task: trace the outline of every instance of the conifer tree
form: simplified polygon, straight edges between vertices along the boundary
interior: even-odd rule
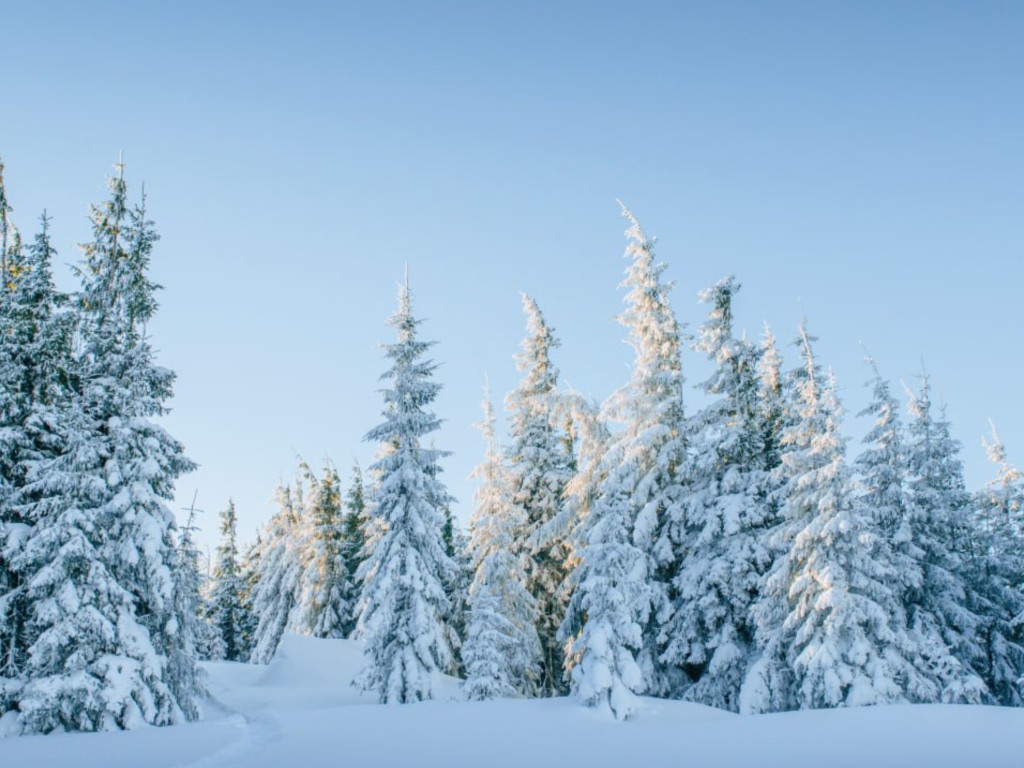
[[[249,544],[245,551],[240,567],[242,618],[241,634],[242,638],[241,647],[241,658],[245,660],[251,660],[254,647],[258,621],[254,603],[258,586],[263,545],[258,531],[255,540]]]
[[[951,438],[948,421],[933,416],[929,378],[925,374],[919,392],[911,397],[908,454],[907,532],[897,543],[898,548],[916,561],[922,576],[920,585],[906,590],[902,601],[907,611],[909,623],[920,649],[919,667],[928,669],[939,690],[942,702],[973,703],[981,701],[988,693],[975,665],[985,652],[978,640],[979,618],[969,606],[968,586],[964,575],[967,564],[966,550],[970,539],[969,498],[964,486],[958,443]]]
[[[687,681],[680,693],[689,700],[736,711],[740,689],[751,659],[754,632],[749,613],[770,558],[765,535],[772,518],[768,497],[767,472],[758,373],[759,351],[745,340],[733,337],[732,305],[739,286],[731,276],[701,293],[701,301],[711,305],[710,317],[701,329],[697,345],[718,367],[702,388],[714,400],[691,420],[690,490],[685,499],[687,555],[682,558],[673,583],[675,597],[671,617],[663,631],[667,646],[662,660],[687,672]]]
[[[564,542],[567,549],[566,567],[569,572],[562,586],[562,592],[567,602],[574,588],[574,570],[579,561],[579,553],[574,549],[580,540],[581,526],[598,498],[607,468],[602,463],[611,436],[606,424],[601,417],[599,406],[576,393],[570,393],[560,398],[559,408],[572,428],[572,434],[576,446],[575,461],[575,472],[566,487],[564,496],[565,500],[559,515],[540,531],[539,536]],[[561,626],[558,633],[563,640],[576,630]]]
[[[440,427],[441,421],[430,409],[442,386],[432,380],[437,365],[424,357],[433,343],[418,340],[417,331],[421,321],[413,316],[408,280],[400,289],[398,310],[389,320],[399,339],[383,348],[392,365],[382,378],[391,384],[382,391],[384,399],[383,422],[366,434],[366,440],[380,443],[380,456],[371,468],[376,477],[372,510],[381,525],[381,534],[373,543],[373,550],[361,569],[363,587],[359,605],[359,633],[365,640],[365,665],[356,682],[364,690],[376,691],[382,703],[404,703],[434,698],[439,692],[439,675],[454,663],[444,619],[450,609],[444,586],[453,578],[454,565],[446,552],[443,538],[444,508],[452,499],[440,479],[440,460],[448,453],[422,445],[422,440]]]
[[[25,646],[26,606],[24,597],[25,585],[14,563],[17,557],[28,529],[23,514],[18,511],[18,490],[22,482],[24,471],[22,460],[27,441],[24,431],[24,399],[21,392],[23,356],[19,352],[18,311],[8,261],[17,256],[20,248],[11,246],[9,238],[13,225],[9,219],[9,207],[3,176],[3,165],[0,161],[0,290],[0,714],[14,705],[14,692],[21,669]]]
[[[346,495],[344,516],[342,526],[342,554],[347,579],[352,586],[352,593],[355,601],[361,592],[362,584],[358,575],[366,554],[368,517],[366,505],[366,491],[360,466],[357,461],[353,466],[348,490]],[[345,638],[349,636],[355,631],[356,611],[355,602],[353,602],[352,612],[343,629]]]
[[[1019,470],[1007,458],[1006,451],[993,424],[992,441],[983,441],[988,457],[997,467],[996,477],[975,497],[976,519],[970,540],[969,569],[971,604],[980,617],[979,633],[985,652],[979,663],[979,669],[995,702],[1009,706],[1024,706],[1024,538],[1022,534],[1024,507],[1024,480]]]
[[[515,647],[517,630],[502,613],[501,600],[483,577],[471,586],[467,635],[463,650],[463,660],[465,667],[465,678],[464,689],[466,697],[471,700],[482,700],[513,697],[517,692],[511,681],[512,675],[504,649]]]
[[[449,580],[445,586],[450,608],[444,620],[449,636],[449,643],[453,651],[453,661],[446,673],[458,677],[465,677],[465,668],[463,656],[463,647],[467,633],[469,605],[469,591],[474,572],[471,566],[471,555],[468,536],[456,523],[449,507],[446,512],[446,523],[443,534],[445,550],[453,564],[453,570]]]
[[[909,535],[906,504],[906,453],[898,403],[891,393],[888,382],[882,378],[873,360],[868,358],[867,362],[872,367],[873,377],[868,383],[872,388],[872,401],[857,415],[874,419],[873,425],[863,441],[867,447],[857,459],[856,464],[860,474],[863,488],[862,502],[871,510],[881,534],[894,543],[904,543]],[[906,589],[919,587],[921,577],[914,560],[907,558],[900,572],[900,578],[907,581]]]
[[[566,437],[557,420],[557,395],[558,373],[550,358],[550,352],[560,344],[534,300],[523,293],[522,300],[528,331],[516,360],[523,377],[519,385],[507,398],[511,441],[506,454],[510,500],[518,509],[516,516],[522,520],[522,526],[515,538],[513,555],[524,557],[528,590],[537,602],[537,632],[542,648],[539,694],[549,696],[565,691],[563,677],[564,653],[556,636],[566,606],[560,588],[565,578],[566,549],[564,542],[541,534],[542,529],[556,517],[564,502],[565,488],[573,473],[571,453],[566,450]]]
[[[24,249],[19,232],[11,220],[0,162],[0,254],[3,258],[0,273],[0,713],[16,708],[19,677],[26,667],[30,630],[27,559],[23,549],[32,531],[29,509],[34,497],[27,487],[31,467],[58,454],[63,448],[58,426],[60,413],[70,400],[73,318],[66,308],[67,298],[55,289],[50,268],[55,252],[49,238],[49,219],[44,212],[40,219],[41,227],[33,242]]]
[[[903,631],[905,620],[893,582],[896,569],[887,542],[877,534],[870,511],[853,499],[850,473],[844,461],[845,440],[840,434],[841,409],[836,397],[834,378],[824,383],[805,328],[801,326],[802,369],[793,379],[793,411],[783,435],[782,474],[785,498],[780,526],[776,534],[782,555],[773,564],[754,612],[759,621],[764,655],[752,668],[742,695],[744,710],[836,707],[904,701],[903,681],[915,674],[912,648]]]
[[[607,404],[608,417],[623,427],[610,438],[600,474],[604,479],[589,515],[601,536],[589,530],[580,548],[594,545],[622,547],[618,526],[628,526],[630,543],[643,555],[643,566],[621,572],[638,583],[618,586],[622,594],[639,597],[629,603],[643,629],[639,648],[629,645],[643,673],[641,686],[633,691],[665,696],[680,684],[661,661],[662,621],[667,620],[668,586],[678,567],[678,560],[687,545],[683,501],[686,490],[686,426],[684,418],[681,328],[669,301],[671,285],[661,280],[666,266],[655,260],[655,241],[646,236],[633,215],[623,206],[623,216],[630,222],[625,258],[631,260],[622,287],[628,289],[625,311],[617,319],[628,331],[628,340],[635,353],[631,381],[616,393]],[[632,560],[633,553],[612,549],[620,564]],[[611,515],[614,522],[597,526],[604,515]],[[586,553],[580,549],[581,568],[587,568]],[[577,591],[583,589],[584,577],[576,578]],[[579,655],[579,643],[573,643]]]
[[[579,561],[574,574],[575,587],[570,600],[564,626],[580,626],[578,633],[568,637],[572,693],[587,705],[607,707],[617,719],[626,719],[635,712],[638,694],[645,690],[646,682],[637,658],[643,649],[643,631],[650,618],[652,588],[648,570],[649,558],[633,543],[634,507],[627,483],[613,483],[621,474],[613,471],[602,496],[582,523],[578,536]],[[628,478],[634,473],[629,466],[636,459],[624,457],[622,475]]]
[[[210,591],[210,621],[216,628],[221,638],[224,660],[237,661],[243,658],[243,639],[244,609],[242,605],[242,595],[243,585],[240,571],[237,541],[237,514],[233,500],[229,499],[227,506],[220,514],[221,544],[217,547],[212,587]]]
[[[858,415],[873,417],[874,424],[863,440],[866,447],[856,461],[861,491],[858,502],[871,517],[892,564],[890,583],[900,604],[903,625],[900,629],[903,642],[907,644],[908,658],[915,668],[901,682],[907,700],[918,702],[932,702],[938,700],[940,687],[920,649],[915,646],[919,638],[906,624],[907,618],[902,606],[907,595],[921,588],[922,568],[909,545],[911,537],[907,506],[907,459],[904,430],[901,422],[898,403],[891,393],[888,382],[883,378],[873,360],[867,358],[874,374],[868,385],[872,387],[872,400]]]
[[[493,408],[489,396],[485,395],[483,420],[480,425],[486,445],[485,459],[472,474],[481,481],[476,494],[476,508],[470,522],[470,545],[473,580],[469,590],[469,619],[463,657],[466,673],[465,691],[470,699],[483,699],[516,695],[527,696],[535,695],[539,680],[541,648],[537,632],[537,601],[526,588],[527,579],[523,558],[513,554],[516,534],[525,526],[525,516],[521,508],[511,503],[506,470],[495,438]]]
[[[200,713],[197,698],[206,694],[204,674],[194,662],[202,655],[200,649],[208,640],[207,624],[202,618],[203,610],[201,594],[202,579],[199,569],[199,552],[194,538],[195,524],[195,496],[185,525],[180,530],[173,572],[175,617],[185,625],[179,635],[181,645],[171,648],[168,654],[168,682],[186,717],[190,720],[198,719]]]
[[[759,383],[759,421],[762,426],[761,444],[764,458],[764,467],[770,473],[781,465],[782,435],[785,424],[786,406],[781,369],[781,357],[778,351],[776,339],[769,326],[765,324],[759,348],[757,375]],[[773,510],[778,508],[778,500],[770,491],[768,501]],[[772,474],[768,478],[768,484],[771,489],[776,489]]]
[[[190,647],[189,623],[180,616],[174,598],[174,518],[164,503],[172,497],[174,479],[195,466],[184,456],[182,446],[152,420],[166,413],[174,374],[155,365],[145,326],[156,310],[155,286],[146,275],[157,235],[143,205],[128,210],[123,174],[111,181],[111,200],[93,210],[93,241],[84,247],[79,381],[74,401],[61,415],[64,444],[61,455],[30,467],[27,490],[34,497],[29,512],[34,528],[23,550],[30,588],[32,642],[19,703],[21,728],[32,733],[62,728],[92,730],[172,723],[196,711],[191,699],[198,693],[186,682],[195,659],[181,658],[179,666],[167,666],[173,651]]]
[[[305,566],[301,579],[302,583],[300,601],[301,614],[298,621],[303,631],[322,638],[341,638],[346,636],[352,622],[355,595],[345,560],[340,479],[335,468],[328,463],[318,479],[308,467],[304,468],[310,487],[310,539],[306,554]]]
[[[298,483],[294,492],[290,486],[279,487],[277,494],[278,510],[268,524],[264,534],[258,566],[258,577],[252,599],[256,625],[252,641],[251,662],[265,664],[270,662],[284,633],[293,623],[298,603],[302,568],[300,531],[302,524],[302,486]]]

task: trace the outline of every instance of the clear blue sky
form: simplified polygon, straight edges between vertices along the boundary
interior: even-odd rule
[[[53,215],[61,262],[78,261],[77,243],[88,239],[87,205],[105,196],[104,178],[123,149],[132,192],[144,181],[161,236],[153,276],[166,287],[152,332],[161,362],[179,373],[173,413],[166,423],[202,468],[179,483],[179,508],[197,491],[212,541],[215,512],[234,496],[246,538],[270,515],[273,487],[292,476],[298,453],[316,465],[329,454],[342,470],[374,453],[360,438],[379,418],[380,349],[405,263],[445,387],[436,409],[447,420],[436,445],[456,452],[445,468],[463,520],[472,509],[470,471],[482,454],[475,423],[485,373],[499,398],[518,380],[512,358],[523,332],[518,291],[531,292],[564,342],[555,360],[572,386],[601,400],[627,379],[631,354],[612,318],[621,308],[623,228],[614,198],[628,202],[669,262],[677,313],[694,328],[703,318],[696,291],[730,272],[739,275],[739,323],[756,336],[764,319],[788,342],[803,315],[820,339],[820,359],[838,373],[852,438],[865,430],[853,416],[867,401],[860,343],[866,344],[887,376],[913,384],[923,359],[948,407],[974,487],[990,477],[979,439],[994,417],[1012,458],[1024,464],[1024,415],[1021,408],[1024,248],[1024,7],[1018,2],[786,3],[23,3],[2,9],[0,144],[16,221],[29,233],[44,206]],[[693,383],[708,371],[694,353],[685,360]]]

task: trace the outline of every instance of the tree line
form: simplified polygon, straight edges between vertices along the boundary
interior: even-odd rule
[[[442,674],[458,676],[469,699],[571,695],[627,718],[641,695],[677,698],[748,713],[899,702],[1022,703],[1024,595],[1020,521],[1024,484],[994,431],[987,449],[999,472],[986,489],[966,490],[957,440],[924,375],[905,411],[872,361],[867,366],[871,428],[857,457],[848,458],[835,379],[816,359],[814,336],[801,324],[795,344],[801,362],[787,371],[770,329],[756,342],[735,331],[732,312],[740,284],[730,276],[700,294],[708,313],[690,347],[713,362],[713,374],[698,386],[709,404],[688,412],[683,364],[687,346],[654,245],[627,209],[626,308],[619,318],[635,354],[630,378],[605,404],[595,404],[561,386],[553,355],[560,343],[534,299],[523,295],[526,335],[516,359],[522,380],[505,399],[509,434],[499,443],[490,393],[484,396],[478,488],[467,533],[454,523],[434,435],[442,423],[431,407],[441,387],[405,282],[392,318],[381,422],[363,438],[379,447],[373,463],[344,480],[329,461],[318,471],[301,462],[295,482],[278,489],[277,511],[249,546],[238,546],[234,504],[221,512],[221,541],[210,569],[202,567],[191,519],[179,528],[166,506],[176,478],[193,468],[181,445],[155,424],[170,396],[174,374],[156,365],[144,326],[158,306],[146,271],[157,235],[142,201],[129,207],[122,171],[111,181],[111,199],[94,208],[77,293],[65,296],[53,287],[47,217],[33,243],[24,245],[10,223],[0,167],[3,289],[0,296],[0,714],[23,732],[124,728],[196,718],[205,692],[197,659],[269,662],[284,632],[362,640],[366,663],[355,683],[389,703],[436,698]]]
[[[319,481],[303,469],[313,495],[303,503],[301,485],[280,490],[281,506],[251,560],[248,598],[252,660],[266,663],[284,630],[363,638],[368,664],[359,684],[391,702],[434,697],[439,672],[462,676],[467,697],[574,695],[628,718],[639,694],[685,699],[743,713],[900,702],[1021,703],[1024,668],[1021,521],[1024,486],[995,432],[986,446],[998,476],[975,494],[966,489],[957,442],[924,374],[904,410],[872,359],[865,359],[870,403],[859,415],[873,422],[858,456],[849,460],[836,381],[819,363],[805,322],[793,342],[801,362],[788,371],[769,327],[757,343],[736,332],[732,314],[740,283],[730,276],[699,294],[709,311],[691,347],[711,361],[715,372],[699,386],[709,404],[689,414],[684,407],[684,338],[652,242],[627,210],[626,308],[619,319],[635,352],[632,376],[605,404],[596,405],[561,387],[551,353],[560,343],[533,298],[523,295],[526,335],[516,360],[523,379],[507,397],[508,442],[499,446],[490,394],[484,398],[482,427],[485,449],[468,537],[455,536],[438,463],[444,454],[423,442],[440,424],[429,406],[438,391],[405,285],[392,323],[399,340],[384,348],[390,361],[383,423],[365,437],[381,446],[367,488],[355,473],[347,513],[337,504],[325,528]],[[316,625],[327,606],[346,621]],[[331,570],[314,564],[327,548],[337,563]]]

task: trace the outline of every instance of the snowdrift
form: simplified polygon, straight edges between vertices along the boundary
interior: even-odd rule
[[[461,702],[457,681],[445,681],[452,700],[386,707],[349,685],[362,663],[358,643],[288,636],[268,666],[226,663],[206,664],[213,700],[207,704],[204,722],[168,728],[148,728],[127,733],[65,734],[0,739],[0,765],[87,768],[218,768],[413,767],[417,768],[586,766],[590,768],[642,765],[701,767],[866,768],[920,766],[924,768],[1020,768],[1024,763],[1024,709],[943,705],[874,707],[744,717],[693,704],[645,699],[637,718],[623,724],[568,699]]]

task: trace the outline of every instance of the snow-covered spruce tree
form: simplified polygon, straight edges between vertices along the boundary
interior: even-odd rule
[[[870,357],[866,360],[874,373],[867,385],[872,387],[872,400],[857,416],[872,418],[874,424],[862,441],[866,447],[855,461],[862,487],[862,501],[872,512],[881,534],[893,543],[904,543],[909,537],[906,504],[906,480],[907,468],[903,429],[899,412],[899,404],[891,393],[889,384],[881,375],[874,361]],[[906,589],[919,587],[921,576],[915,562],[908,559],[898,576],[907,582]]]
[[[198,529],[194,499],[186,523],[180,530],[178,546],[178,572],[175,579],[180,591],[175,600],[188,600],[193,602],[196,620],[194,630],[195,657],[201,661],[217,661],[225,658],[224,642],[219,629],[211,620],[211,595],[213,584],[209,557],[200,551],[196,539]]]
[[[265,664],[270,663],[284,633],[293,623],[299,598],[302,569],[302,486],[298,484],[294,492],[290,486],[279,487],[277,493],[278,510],[269,522],[263,536],[258,567],[258,577],[252,598],[252,608],[257,625],[252,638],[251,662]]]
[[[761,444],[764,456],[764,467],[770,474],[781,465],[782,443],[782,436],[786,421],[786,399],[783,387],[781,368],[781,357],[778,351],[776,338],[766,322],[760,343],[757,374],[759,382],[759,420],[762,426]],[[769,486],[774,488],[778,485],[769,476]]]
[[[20,393],[21,372],[16,362],[15,310],[8,262],[12,255],[9,240],[12,226],[8,215],[10,210],[3,178],[3,164],[0,160],[0,276],[0,716],[13,706],[14,691],[25,649],[24,629],[27,623],[24,586],[11,560],[16,557],[28,529],[16,507],[16,493],[21,475],[19,459],[26,441],[22,427],[23,403]]]
[[[563,626],[581,628],[567,639],[572,693],[587,705],[607,707],[618,720],[627,718],[635,712],[637,694],[645,690],[646,682],[637,658],[644,646],[642,633],[650,618],[653,588],[649,571],[650,560],[633,541],[635,507],[629,482],[614,483],[615,479],[631,480],[636,475],[630,466],[636,458],[625,458],[620,472],[613,472],[604,485],[602,495],[580,526],[576,547],[580,557],[573,576],[574,587]]]
[[[628,331],[628,341],[635,353],[631,381],[611,397],[606,407],[609,419],[623,427],[613,434],[602,462],[604,481],[589,515],[593,529],[604,515],[614,515],[617,521],[597,528],[609,536],[624,513],[621,505],[629,505],[630,542],[645,556],[643,566],[622,572],[637,583],[619,586],[624,595],[643,594],[647,598],[629,603],[643,628],[641,646],[632,649],[643,673],[641,690],[654,695],[665,695],[678,690],[681,676],[661,663],[662,622],[668,619],[668,588],[687,545],[683,502],[686,491],[687,440],[684,413],[681,328],[668,298],[672,285],[661,280],[666,265],[655,260],[655,241],[645,235],[634,216],[623,206],[623,216],[628,220],[626,257],[630,262],[623,285],[627,290],[625,311],[617,319]],[[591,546],[586,540],[578,549],[582,568],[587,568],[585,548]],[[573,644],[576,654],[587,652],[578,642]],[[578,578],[576,590],[583,590],[584,578]]]
[[[585,537],[584,525],[591,509],[598,500],[607,470],[604,460],[610,438],[608,429],[600,414],[600,407],[576,393],[571,392],[559,396],[557,407],[562,421],[568,425],[575,447],[575,473],[566,486],[563,505],[556,516],[537,531],[535,538],[540,541],[562,541],[566,550],[566,576],[559,590],[567,607],[556,638],[566,649],[582,629],[584,616],[573,608],[571,600],[581,574],[580,553]],[[565,668],[571,682],[572,669],[578,661],[578,655],[568,654],[565,661]]]
[[[322,638],[344,638],[352,622],[355,596],[345,560],[340,479],[335,468],[327,463],[318,479],[307,465],[302,465],[310,486],[310,535],[305,554],[305,565],[301,579],[300,614],[298,621],[303,632]]]
[[[476,508],[470,522],[470,545],[473,580],[469,590],[469,620],[462,656],[466,674],[465,691],[470,699],[484,699],[516,695],[529,696],[535,694],[540,670],[541,648],[536,629],[537,601],[526,588],[526,575],[523,559],[513,554],[516,536],[525,526],[525,516],[521,508],[511,503],[503,457],[495,439],[493,405],[486,394],[483,402],[484,418],[480,425],[486,445],[485,458],[472,475],[481,481],[476,494]]]
[[[450,609],[444,586],[453,578],[454,565],[446,552],[443,538],[444,508],[452,500],[439,477],[439,461],[447,452],[422,446],[421,441],[440,427],[441,421],[429,408],[442,387],[432,380],[437,365],[424,357],[433,343],[419,340],[416,332],[421,321],[413,317],[408,279],[399,291],[399,307],[388,323],[397,331],[398,341],[383,347],[392,365],[382,377],[391,386],[381,391],[384,399],[383,422],[366,434],[366,440],[380,443],[380,456],[370,468],[376,475],[372,511],[381,525],[379,537],[373,536],[373,551],[361,567],[363,587],[359,602],[358,634],[365,640],[365,665],[355,683],[362,689],[376,691],[382,703],[405,703],[434,698],[439,692],[439,675],[452,666],[452,653],[444,620]]]
[[[632,214],[623,206],[623,214],[631,224],[626,234],[630,241],[625,256],[631,260],[625,279],[627,308],[618,319],[628,329],[635,356],[632,380],[611,398],[607,407],[610,418],[623,425],[609,440],[596,475],[603,478],[587,514],[578,523],[572,550],[578,560],[569,581],[574,588],[560,634],[569,644],[572,692],[590,705],[608,705],[617,718],[629,717],[636,693],[666,694],[674,687],[660,660],[659,634],[667,613],[667,586],[675,568],[674,534],[682,530],[682,472],[687,457],[683,405],[680,327],[668,301],[669,286],[660,281],[665,265],[654,262],[654,242],[645,236]]]
[[[94,730],[174,723],[194,712],[194,659],[179,656],[173,665],[168,658],[192,646],[185,634],[191,624],[178,614],[173,573],[175,563],[174,520],[165,503],[173,496],[173,480],[194,467],[178,442],[155,424],[172,393],[173,372],[156,366],[144,326],[156,311],[155,286],[146,276],[156,233],[143,205],[128,211],[123,174],[111,180],[111,200],[93,210],[93,239],[83,250],[78,397],[60,414],[64,452],[30,468],[27,490],[33,497],[29,515],[34,529],[23,550],[29,586],[31,644],[19,703],[21,728],[27,732],[47,732],[55,729]]]
[[[582,525],[599,495],[606,471],[603,461],[610,437],[607,426],[601,417],[599,406],[574,392],[559,396],[558,411],[569,428],[575,448],[575,473],[565,488],[563,505],[554,519],[540,528],[534,537],[541,541],[562,541],[566,549],[566,576],[561,587],[561,593],[567,605],[575,587],[579,557],[577,547],[581,544]],[[559,628],[558,640],[564,644],[582,628],[578,623],[566,623],[564,619]],[[572,658],[566,657],[566,671],[571,672]]]
[[[907,534],[895,545],[918,563],[922,573],[921,586],[902,595],[910,626],[922,654],[917,666],[928,669],[938,686],[942,702],[975,703],[983,700],[988,692],[975,666],[985,653],[979,637],[980,619],[969,606],[968,585],[965,576],[969,543],[971,537],[970,500],[964,486],[958,443],[951,438],[948,421],[933,416],[929,378],[923,375],[920,391],[911,397],[908,449]]]
[[[251,661],[258,623],[258,619],[254,604],[258,586],[263,545],[261,536],[258,531],[255,540],[247,546],[240,565],[242,618],[241,635],[241,659]]]
[[[971,533],[968,566],[970,603],[981,620],[979,634],[986,650],[978,669],[996,702],[1010,706],[1024,706],[1024,589],[1024,538],[1022,532],[1024,505],[1024,481],[1020,472],[1007,458],[1005,449],[993,424],[992,442],[982,440],[988,456],[997,468],[997,475],[975,498],[976,519]]]
[[[571,451],[566,451],[566,437],[557,420],[558,371],[551,362],[550,353],[559,343],[534,300],[523,293],[522,302],[527,322],[527,334],[522,343],[522,351],[516,355],[517,368],[524,374],[519,386],[506,397],[506,407],[509,413],[510,443],[506,450],[507,479],[511,503],[519,509],[515,514],[523,524],[516,535],[512,555],[524,557],[527,579],[526,586],[537,602],[537,631],[542,651],[538,695],[551,696],[564,692],[564,652],[557,638],[557,630],[565,611],[565,603],[560,588],[565,578],[566,549],[563,541],[539,535],[539,531],[557,515],[564,501],[565,488],[573,474]]]
[[[444,620],[453,654],[452,664],[446,672],[450,675],[461,678],[465,676],[463,656],[463,646],[467,631],[469,606],[469,591],[474,572],[471,566],[471,556],[468,534],[456,523],[449,505],[445,511],[446,522],[443,531],[446,552],[453,564],[452,574],[445,586],[446,593],[449,603],[449,610]]]
[[[740,689],[751,660],[754,631],[749,613],[770,560],[766,532],[771,522],[764,444],[757,348],[733,335],[731,306],[739,286],[730,276],[700,294],[701,301],[711,305],[710,317],[700,329],[697,345],[718,367],[701,387],[713,400],[691,419],[691,446],[690,487],[685,499],[686,551],[674,580],[672,617],[663,630],[666,647],[663,662],[686,671],[688,683],[681,692],[684,698],[737,712]]]
[[[222,642],[224,660],[237,661],[244,658],[242,637],[244,618],[244,609],[242,605],[242,583],[237,542],[237,514],[233,500],[229,499],[226,508],[220,513],[220,524],[221,542],[217,548],[210,595],[209,620],[216,627]]]
[[[782,475],[785,480],[783,518],[777,533],[784,553],[773,565],[754,613],[760,622],[765,654],[752,668],[740,702],[743,709],[752,710],[854,706],[906,700],[901,682],[914,673],[899,597],[891,585],[895,575],[892,557],[886,541],[877,534],[870,511],[854,501],[850,472],[844,461],[845,440],[840,434],[841,409],[836,397],[834,378],[824,384],[805,328],[801,326],[802,373],[793,378],[793,414],[783,436]]]
[[[195,524],[194,499],[186,523],[179,532],[173,570],[175,614],[184,625],[179,635],[181,645],[168,652],[168,677],[172,690],[178,699],[187,718],[191,720],[198,719],[200,714],[196,693],[205,693],[205,676],[195,662],[203,656],[202,651],[209,643],[211,626],[203,619],[204,609],[201,593],[204,580],[199,570],[199,552],[194,538]]]
[[[41,229],[27,249],[22,249],[19,238],[13,237],[5,249],[7,274],[0,282],[0,688],[12,692],[26,658],[28,637],[29,607],[26,598],[28,583],[15,562],[22,561],[21,552],[30,530],[27,510],[32,500],[25,487],[29,467],[60,452],[62,444],[59,432],[55,429],[60,411],[70,400],[73,317],[66,309],[66,297],[55,289],[50,269],[54,252],[49,240],[49,218],[41,216]],[[0,174],[0,229],[6,227],[5,214],[6,203]],[[0,712],[13,706],[12,696],[0,691]]]
[[[923,577],[921,566],[910,546],[911,534],[907,508],[907,461],[904,432],[899,413],[899,404],[893,396],[888,383],[881,375],[874,361],[867,358],[874,374],[867,383],[872,389],[872,400],[858,415],[873,418],[873,425],[863,440],[865,448],[856,460],[860,493],[858,501],[872,517],[875,526],[887,548],[892,564],[892,574],[889,582],[902,606],[907,595],[920,589]],[[905,696],[913,702],[933,702],[939,699],[940,686],[916,644],[918,638],[906,625],[905,611],[901,611],[904,625],[901,629],[909,658],[915,669],[901,681]]]
[[[362,585],[358,575],[360,567],[366,556],[368,516],[366,506],[366,492],[360,466],[357,461],[353,466],[348,490],[346,494],[344,516],[342,524],[342,556],[344,561],[346,577],[351,585],[354,600],[358,600]],[[351,614],[343,629],[345,638],[350,636],[355,629],[356,607],[353,601]]]

